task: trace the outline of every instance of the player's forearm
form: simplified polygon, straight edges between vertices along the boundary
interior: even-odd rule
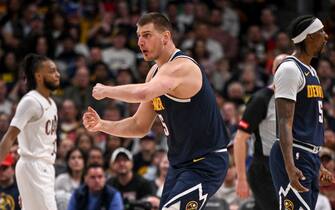
[[[139,103],[148,101],[153,98],[151,96],[150,98],[150,93],[146,85],[142,83],[143,84],[133,84],[125,85],[110,87],[106,87],[104,90],[104,95],[109,98],[118,100],[123,101],[129,103]]]
[[[5,158],[6,156],[9,152],[12,145],[15,140],[17,135],[11,130],[11,126],[10,129],[10,130],[6,132],[6,133],[2,139],[0,143],[0,162],[2,162]]]
[[[127,138],[139,138],[144,136],[148,131],[148,129],[146,129],[140,126],[133,117],[131,117],[118,121],[113,121],[101,120],[101,126],[100,131],[107,133],[111,135]]]
[[[237,171],[237,175],[238,179],[241,179],[246,180],[246,163],[245,165],[246,157],[246,150],[247,152],[246,142],[250,136],[250,134],[240,130],[238,130],[234,140],[234,157]]]
[[[286,170],[288,170],[292,167],[294,166],[293,156],[292,145],[293,147],[293,142],[292,131],[289,127],[286,122],[279,122],[279,126],[280,144],[281,148],[283,157],[284,159]]]

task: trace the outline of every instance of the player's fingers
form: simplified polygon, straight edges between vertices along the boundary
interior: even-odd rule
[[[301,184],[299,181],[294,181],[296,182],[291,183],[291,186],[299,192],[307,192],[310,190],[302,185]]]

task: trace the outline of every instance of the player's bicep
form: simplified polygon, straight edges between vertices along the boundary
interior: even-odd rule
[[[276,101],[276,110],[278,118],[278,121],[279,125],[285,125],[290,127],[291,129],[293,122],[294,113],[295,105],[295,101],[289,99],[283,98],[276,98],[275,103]]]
[[[146,132],[149,131],[156,117],[156,113],[153,109],[151,101],[147,101],[149,102],[142,102],[139,106],[138,110],[136,112],[133,117],[136,123],[136,125],[140,127],[141,129],[142,130]]]

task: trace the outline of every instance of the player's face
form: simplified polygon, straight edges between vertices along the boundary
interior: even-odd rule
[[[91,192],[97,192],[102,190],[105,185],[106,180],[103,169],[101,168],[92,168],[90,169],[89,169],[86,176],[85,177],[85,181],[88,187]]]
[[[310,35],[313,39],[313,49],[315,49],[315,51],[314,55],[316,56],[320,55],[320,54],[323,50],[326,45],[328,39],[328,35],[327,34],[324,30],[325,29],[322,29]]]
[[[50,60],[43,62],[43,68],[42,72],[43,76],[43,85],[48,89],[51,91],[53,91],[57,89],[59,87],[60,83],[60,75],[56,66],[55,63]]]
[[[138,38],[138,45],[143,55],[145,61],[152,61],[157,59],[161,53],[161,52],[164,47],[165,38],[162,32],[160,32],[156,29],[155,28],[153,23],[150,23],[143,26],[138,26],[137,32]]]

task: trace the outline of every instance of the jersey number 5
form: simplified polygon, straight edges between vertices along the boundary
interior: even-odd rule
[[[161,114],[158,114],[158,116],[161,122],[164,129],[164,132],[166,136],[169,136],[169,131],[167,126],[165,122],[164,121],[164,120]]]
[[[318,101],[319,113],[319,122],[322,123],[323,123],[323,106],[322,101]]]

